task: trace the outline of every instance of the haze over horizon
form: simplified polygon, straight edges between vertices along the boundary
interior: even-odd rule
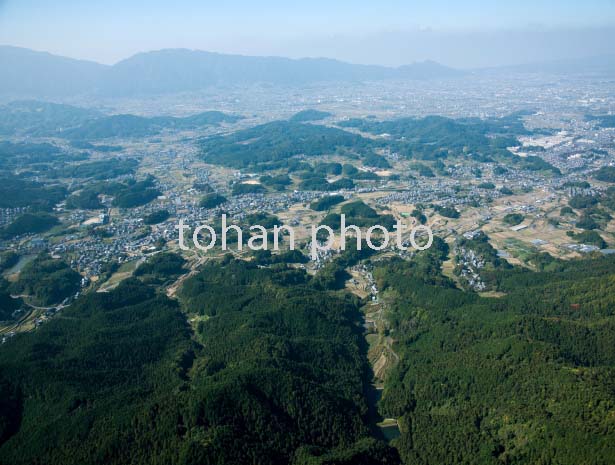
[[[574,1],[521,1],[505,5],[477,0],[460,5],[449,1],[438,1],[429,5],[408,4],[400,1],[390,1],[376,5],[366,1],[352,2],[344,1],[331,5],[319,0],[308,5],[291,5],[275,0],[270,0],[253,5],[245,1],[237,1],[223,5],[204,5],[194,1],[181,1],[172,6],[159,1],[122,3],[117,1],[82,4],[69,0],[46,4],[38,0],[0,0],[0,43],[34,49],[70,57],[112,64],[140,52],[171,48],[184,48],[224,53],[262,56],[307,57],[325,57],[355,63],[396,66],[429,59],[456,68],[476,68],[612,54],[612,44],[615,40],[615,1],[595,0],[587,2],[581,7]]]

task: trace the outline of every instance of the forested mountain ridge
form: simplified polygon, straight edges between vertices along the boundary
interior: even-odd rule
[[[357,464],[399,463],[396,452],[385,444],[370,437],[364,396],[366,365],[356,300],[315,290],[305,272],[279,265],[261,269],[246,262],[227,259],[206,265],[200,273],[188,279],[181,291],[181,306],[135,278],[123,282],[115,291],[87,295],[34,333],[17,336],[0,349],[0,388],[1,392],[0,463],[93,464],[185,464],[208,463],[311,464],[324,463]],[[157,260],[142,274],[152,284],[151,275],[179,270],[173,260]],[[198,320],[193,337],[183,312]]]
[[[335,154],[361,160],[368,167],[386,169],[391,167],[390,161],[378,153],[393,154],[404,158],[429,162],[442,167],[443,160],[470,160],[488,163],[500,163],[517,169],[548,172],[552,175],[561,175],[560,170],[540,157],[529,155],[521,158],[508,149],[522,145],[517,137],[535,134],[524,126],[521,113],[515,113],[499,118],[453,118],[438,116],[429,116],[421,118],[403,118],[381,121],[370,119],[349,119],[340,121],[336,127],[302,122],[301,113],[299,118],[274,121],[225,134],[218,134],[202,138],[199,145],[202,159],[209,163],[230,167],[263,171],[271,169],[287,168],[294,171],[303,171],[306,165],[297,159]],[[416,164],[420,175],[434,177],[433,169],[423,164]],[[369,137],[357,133],[357,130],[375,136]],[[308,185],[304,190],[327,190],[323,189],[310,189]]]
[[[440,274],[440,258],[433,253],[423,253],[412,263],[395,260],[380,264],[373,272],[389,309],[390,330],[401,361],[387,379],[380,408],[383,415],[398,417],[402,434],[395,444],[405,464],[467,463],[472,464],[546,464],[609,463],[614,455],[615,423],[612,418],[615,407],[615,299],[615,262],[612,258],[567,262],[551,260],[547,270],[540,272],[501,268],[489,271],[491,280],[505,296],[498,298],[486,298],[456,289],[453,283]]]

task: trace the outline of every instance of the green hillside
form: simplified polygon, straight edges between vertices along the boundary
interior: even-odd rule
[[[451,281],[439,274],[440,258],[433,253],[421,253],[413,263],[394,260],[378,266],[375,276],[389,310],[390,329],[400,361],[387,380],[380,408],[384,415],[399,418],[402,434],[395,443],[405,464],[465,463],[470,464],[550,464],[609,463],[615,454],[615,259],[605,259],[566,263],[551,260],[548,273],[500,269],[490,272],[499,292],[507,294],[500,298],[484,298],[457,290]]]

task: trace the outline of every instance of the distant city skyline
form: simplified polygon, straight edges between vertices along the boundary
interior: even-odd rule
[[[245,1],[227,2],[223,5],[183,0],[170,4],[158,0],[129,2],[117,1],[80,3],[74,0],[62,0],[51,3],[38,0],[0,0],[0,44],[19,46],[66,56],[112,64],[139,52],[169,48],[186,48],[234,54],[293,57],[327,57],[355,63],[395,66],[428,59],[459,68],[474,68],[611,54],[615,40],[615,2],[611,0],[596,0],[580,3],[567,0],[500,2],[475,0],[460,2],[438,0],[427,5],[416,2],[390,1],[379,2],[355,1],[326,2],[318,0],[298,5],[276,0],[263,1],[256,4]]]

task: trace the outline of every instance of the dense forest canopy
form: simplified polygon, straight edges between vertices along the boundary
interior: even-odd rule
[[[387,380],[380,407],[384,415],[399,417],[402,434],[396,445],[405,464],[470,463],[474,464],[521,463],[608,463],[615,453],[613,448],[615,431],[610,412],[615,404],[613,318],[615,261],[611,258],[568,263],[550,259],[549,271],[539,272],[497,267],[490,271],[497,290],[507,294],[500,298],[485,298],[456,289],[453,283],[440,273],[441,257],[429,252],[423,252],[411,263],[395,260],[380,264],[374,272],[390,311],[391,333],[396,340],[395,348],[401,360]]]
[[[115,137],[128,138],[134,138],[152,136],[158,134],[164,130],[183,130],[196,129],[211,125],[218,125],[226,122],[233,123],[241,118],[213,111],[182,118],[168,117],[155,117],[149,118],[128,114],[107,116],[86,121],[80,126],[61,132],[59,136],[74,140],[95,140]]]
[[[25,295],[34,305],[43,306],[57,305],[67,298],[75,294],[80,288],[81,276],[67,265],[64,261],[41,254],[35,259],[27,264],[20,273],[18,280],[13,283],[10,288],[12,293],[18,295]]]
[[[522,115],[515,113],[506,117],[490,119],[466,118],[454,119],[437,116],[429,116],[421,119],[405,118],[387,121],[378,121],[371,119],[348,119],[337,124],[342,129],[316,124],[303,123],[303,116],[285,121],[275,121],[226,135],[218,135],[205,138],[201,143],[202,158],[209,163],[231,167],[261,171],[282,168],[292,169],[289,160],[295,157],[309,157],[338,154],[360,159],[365,167],[384,169],[389,168],[390,164],[387,158],[378,153],[383,150],[414,160],[436,161],[448,158],[462,158],[482,162],[506,164],[518,169],[549,172],[555,175],[561,174],[559,169],[534,154],[519,158],[508,149],[522,145],[516,137],[532,134],[523,124]],[[417,164],[423,176],[434,176],[430,166]],[[371,134],[376,137],[364,137],[356,133],[356,130]],[[374,174],[368,172],[364,179],[378,179]],[[351,132],[343,129],[355,130]]]
[[[179,305],[136,279],[125,280],[115,291],[87,295],[35,333],[18,336],[0,350],[0,388],[3,392],[0,437],[0,463],[33,463],[178,464],[211,463],[311,464],[318,463],[360,464],[398,463],[396,451],[372,437],[364,418],[367,407],[363,395],[367,370],[356,299],[315,290],[307,273],[280,264],[265,268],[228,258],[221,262],[209,262],[198,274],[188,279],[180,292],[181,309],[199,320],[193,340]],[[141,267],[140,277],[177,272],[179,263],[172,255],[161,255]]]
[[[320,121],[333,115],[328,112],[311,109],[307,109],[309,110],[304,110],[297,113],[293,115],[289,120],[295,122],[299,122]]]
[[[399,154],[413,159],[434,161],[454,157],[470,158],[482,162],[496,162],[531,171],[547,171],[560,175],[559,169],[537,156],[517,157],[507,148],[521,146],[517,137],[533,133],[524,127],[521,113],[514,113],[506,117],[489,119],[467,118],[454,119],[438,116],[429,116],[422,118],[404,118],[387,121],[378,121],[370,119],[352,119],[340,122],[339,127],[352,128],[383,137],[389,148]],[[427,177],[427,170],[420,174]]]
[[[301,155],[310,157],[335,153],[339,148],[362,153],[374,146],[373,142],[360,136],[340,129],[291,121],[276,121],[251,128],[238,131],[229,135],[213,136],[203,140],[201,147],[203,159],[208,162],[236,168],[264,169],[272,163]]]
[[[0,238],[7,239],[11,239],[24,234],[35,234],[44,232],[59,224],[58,218],[50,214],[40,212],[42,213],[26,213],[17,217],[8,225],[0,229]]]
[[[12,178],[0,178],[0,208],[18,208],[29,207],[35,210],[49,211],[58,203],[64,199],[67,193],[65,187],[60,185],[45,185],[41,183],[10,177]]]

